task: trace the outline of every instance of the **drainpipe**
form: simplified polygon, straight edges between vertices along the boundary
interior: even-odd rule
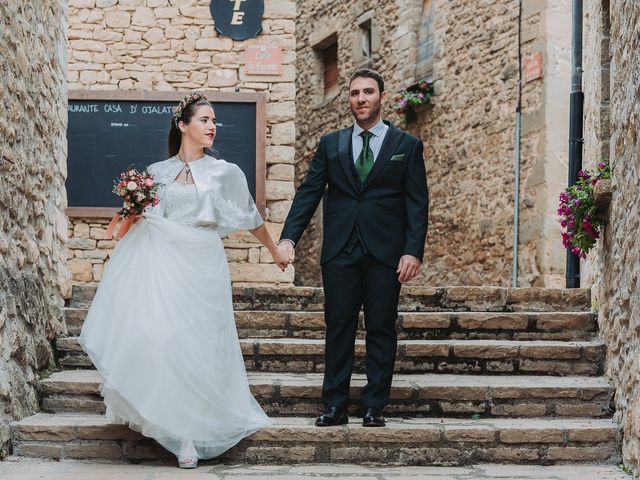
[[[512,270],[512,287],[517,287],[518,273],[519,226],[519,208],[520,186],[520,170],[521,148],[521,107],[522,85],[522,69],[521,44],[522,0],[519,0],[518,29],[518,85],[517,102],[515,120],[515,135],[514,158],[514,207],[513,230],[513,251],[512,255],[513,259]]]
[[[571,64],[572,74],[570,100],[569,150],[569,162],[568,185],[572,186],[578,180],[578,173],[582,168],[583,122],[583,109],[584,95],[582,91],[582,30],[583,4],[582,0],[573,0],[572,17],[573,28],[572,33],[572,55]],[[566,264],[566,288],[580,288],[580,264],[579,257],[567,249]]]

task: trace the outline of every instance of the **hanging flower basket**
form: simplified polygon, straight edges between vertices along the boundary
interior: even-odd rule
[[[426,106],[429,102],[434,92],[433,82],[424,80],[410,86],[403,90],[395,97],[394,110],[399,114],[404,115],[405,125],[415,121],[417,112]]]
[[[558,212],[561,226],[565,230],[562,234],[563,245],[581,258],[586,258],[587,253],[593,248],[605,223],[605,219],[598,215],[598,206],[595,199],[594,190],[596,185],[599,181],[611,178],[610,169],[608,162],[600,162],[594,171],[588,172],[584,170],[580,170],[578,181],[560,194]]]

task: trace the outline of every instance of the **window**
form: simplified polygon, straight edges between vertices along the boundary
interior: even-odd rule
[[[338,44],[335,42],[326,47],[322,51],[322,56],[324,72],[324,94],[325,98],[338,93],[339,87],[338,51]]]
[[[372,41],[371,20],[368,20],[360,25],[360,48],[362,61],[365,62],[370,60],[372,55]]]
[[[416,72],[416,79],[424,79],[431,76],[433,72],[434,56],[435,52],[434,45],[434,25],[433,0],[423,0],[422,15],[418,33]]]

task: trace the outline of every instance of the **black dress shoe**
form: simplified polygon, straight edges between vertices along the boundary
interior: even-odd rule
[[[380,411],[372,407],[366,407],[364,411],[363,420],[363,427],[385,427],[385,420]]]
[[[347,424],[348,422],[348,418],[347,411],[346,407],[329,406],[324,413],[317,418],[315,424],[317,426],[325,427],[326,426],[333,426]]]

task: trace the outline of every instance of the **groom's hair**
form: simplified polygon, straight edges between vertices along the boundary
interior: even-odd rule
[[[379,88],[380,93],[385,92],[384,80],[381,74],[374,70],[366,68],[362,68],[354,72],[350,79],[349,84],[350,86],[354,79],[359,78],[370,78],[374,79],[377,83]]]

